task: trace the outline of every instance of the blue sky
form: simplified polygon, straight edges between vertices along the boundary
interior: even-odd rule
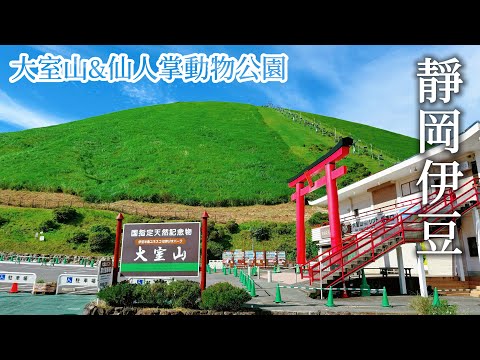
[[[441,60],[457,57],[463,65],[459,71],[464,82],[461,86],[461,93],[453,96],[453,101],[442,105],[441,110],[461,109],[461,131],[480,118],[480,46],[440,45],[435,46],[369,45],[285,45],[266,46],[254,45],[178,45],[159,46],[145,45],[33,45],[29,46],[1,45],[0,50],[0,132],[13,131],[57,124],[135,107],[183,101],[228,101],[262,105],[270,103],[290,108],[339,118],[366,124],[418,138],[419,123],[418,82],[416,75],[417,62],[428,56]],[[111,53],[125,53],[137,63],[141,53],[149,54],[153,65],[161,53],[178,53],[185,55],[196,53],[225,53],[238,59],[243,54],[253,53],[259,58],[261,53],[276,54],[285,53],[288,57],[288,81],[284,83],[277,82],[261,83],[248,82],[216,83],[185,83],[178,79],[170,84],[163,82],[154,83],[145,78],[136,83],[120,82],[116,83],[100,82],[32,83],[25,79],[10,84],[9,79],[15,72],[8,62],[19,59],[19,53],[27,53],[33,59],[48,52],[68,58],[76,52],[83,58],[99,57],[106,63]]]

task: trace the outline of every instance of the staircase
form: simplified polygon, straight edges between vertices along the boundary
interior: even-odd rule
[[[428,204],[422,206],[421,199],[414,203],[405,210],[393,218],[380,220],[352,236],[343,239],[341,248],[332,248],[301,265],[301,278],[310,278],[310,285],[315,281],[320,281],[330,287],[338,283],[343,282],[345,278],[378,259],[398,246],[408,242],[424,242],[424,221],[440,224],[435,226],[430,225],[430,234],[438,233],[447,228],[445,224],[457,218],[436,216],[428,217],[421,217],[417,214],[453,214],[456,210],[461,216],[480,204],[480,191],[476,179],[472,179],[456,190],[448,189],[440,199],[433,204],[429,204],[436,198],[438,192],[430,193]]]
[[[480,286],[476,286],[476,288],[470,292],[470,296],[480,298]]]
[[[431,289],[437,288],[439,294],[443,295],[458,296],[462,296],[469,295],[472,288],[475,288],[476,285],[470,283],[467,277],[465,281],[461,281],[459,277],[455,276],[449,276],[429,277],[427,276],[426,281],[427,287],[430,285]]]

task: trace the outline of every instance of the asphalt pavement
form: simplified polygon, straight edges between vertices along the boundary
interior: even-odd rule
[[[293,269],[284,269],[279,273],[271,273],[271,282],[268,281],[268,272],[264,269],[260,269],[260,275],[251,276],[255,283],[256,296],[244,305],[248,308],[266,310],[276,314],[296,314],[300,315],[329,314],[382,314],[413,315],[417,313],[409,306],[415,296],[387,296],[389,305],[385,307],[381,294],[364,297],[334,298],[332,307],[326,306],[328,300],[318,298],[314,299],[308,296],[313,290],[308,288],[308,281],[301,280]],[[29,263],[18,264],[4,261],[0,263],[0,275],[7,272],[28,273],[36,273],[37,281],[41,279],[45,281],[57,281],[59,275],[64,273],[82,275],[97,275],[97,267],[93,267],[77,265],[44,265]],[[458,314],[480,315],[480,299],[468,296],[441,296],[451,304],[458,304]],[[239,277],[235,277],[233,273],[225,275],[220,269],[207,275],[207,287],[219,282],[228,282],[238,287],[245,288],[241,283]],[[0,283],[0,292],[7,292],[12,283]],[[189,279],[195,281],[200,281],[200,277],[175,277],[175,279]]]
[[[415,296],[410,295],[394,296],[387,296],[388,306],[383,306],[382,294],[363,297],[333,298],[333,307],[326,306],[328,299],[310,298],[309,294],[315,291],[308,289],[308,281],[301,281],[299,276],[295,274],[293,269],[284,270],[280,273],[272,273],[272,282],[268,282],[267,270],[260,269],[260,276],[251,276],[255,283],[256,296],[246,303],[246,307],[270,311],[274,314],[296,315],[331,315],[335,314],[354,315],[417,315],[410,305]],[[458,306],[458,315],[480,315],[480,299],[468,296],[441,296],[441,299],[447,299],[449,304]],[[232,274],[224,275],[220,269],[215,273],[207,274],[207,287],[219,282],[228,282],[238,287],[246,288],[240,282],[239,278]],[[282,303],[276,303],[277,297],[277,284],[280,285],[280,296]],[[294,285],[301,288],[289,288]]]
[[[32,273],[36,274],[36,280],[38,283],[41,279],[45,282],[57,281],[59,275],[64,273],[82,275],[96,275],[98,271],[97,267],[86,266],[69,264],[43,265],[39,263],[27,263],[29,262],[14,263],[10,261],[0,261],[0,276],[3,274],[17,273],[22,274]],[[10,290],[12,283],[4,283],[0,282],[0,292],[6,291]],[[33,285],[26,285],[19,283],[19,291],[31,291]]]

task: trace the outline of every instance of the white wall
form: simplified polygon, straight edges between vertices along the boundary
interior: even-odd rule
[[[340,201],[339,204],[339,211],[340,217],[341,219],[343,215],[344,216],[352,214],[352,212],[351,201],[349,197],[347,200]]]
[[[476,236],[474,223],[472,213],[470,212],[462,216],[462,237],[464,253],[464,260],[466,260],[466,264],[468,272],[480,272],[480,264],[479,257],[471,257],[469,253],[468,246],[467,238]]]
[[[374,208],[373,207],[372,197],[371,193],[367,193],[354,198],[353,196],[352,201],[352,211],[355,209],[359,209],[359,214],[361,218],[363,212]]]
[[[451,276],[455,276],[455,270],[453,264],[453,256],[459,256],[457,255],[447,255],[426,255],[427,261],[428,271],[427,276],[445,276],[449,277]]]
[[[408,244],[401,245],[404,265],[405,268],[410,267],[412,276],[417,276],[418,274],[416,263],[416,255],[415,244],[410,243]],[[381,258],[365,267],[365,273],[380,276],[379,269],[371,269],[373,268],[386,267],[383,255]],[[390,267],[398,267],[396,251],[392,250],[387,254],[389,258]]]

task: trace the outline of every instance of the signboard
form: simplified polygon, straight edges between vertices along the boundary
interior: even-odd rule
[[[60,285],[67,285],[86,286],[97,287],[97,275],[74,274],[61,274],[58,278],[57,284]]]
[[[286,259],[286,252],[284,251],[278,251],[277,253],[278,265],[282,266],[285,265]]]
[[[98,288],[98,275],[74,274],[69,274],[61,274],[58,276],[57,283],[56,294],[63,292],[70,291],[89,293],[97,293],[99,289]]]
[[[234,260],[234,255],[232,251],[224,251],[222,254],[222,261],[224,265],[228,267],[233,264]]]
[[[22,284],[35,283],[36,279],[36,274],[32,273],[14,272],[4,272],[0,273],[0,282],[12,283],[15,282],[19,284]]]
[[[133,223],[124,225],[120,269],[121,276],[130,277],[158,277],[173,276],[177,277],[186,276],[199,276],[200,242],[200,222],[189,222],[175,223]]]
[[[248,251],[245,251],[245,261],[247,265],[252,266],[254,265],[254,252],[250,250],[246,250]]]
[[[276,251],[267,251],[266,254],[266,260],[267,266],[272,266],[276,265],[277,261],[277,256]]]
[[[258,266],[265,266],[265,252],[263,251],[256,251],[255,256],[255,264]]]
[[[240,267],[244,267],[245,265],[245,255],[244,251],[240,249],[236,249],[234,252],[234,262],[235,266]]]
[[[18,272],[9,272],[3,271],[1,272],[0,273],[0,285],[4,283],[16,283],[19,285],[27,284],[31,284],[32,286],[32,292],[33,294],[33,289],[36,282],[36,274],[34,273]]]
[[[222,260],[209,260],[209,265],[212,270],[214,269],[221,270],[223,268],[223,264]]]
[[[143,285],[152,284],[159,278],[140,277],[131,277],[128,279],[129,283],[134,284]],[[173,281],[173,279],[171,278],[163,278],[165,279],[161,279],[167,283],[167,284]]]
[[[100,290],[112,284],[113,264],[111,260],[102,260],[99,262],[98,269],[98,286],[99,290]]]
[[[356,233],[370,226],[380,220],[387,220],[393,218],[398,214],[399,211],[400,210],[396,209],[394,210],[383,212],[379,212],[376,214],[370,217],[366,217],[350,223],[351,227],[351,233]]]

